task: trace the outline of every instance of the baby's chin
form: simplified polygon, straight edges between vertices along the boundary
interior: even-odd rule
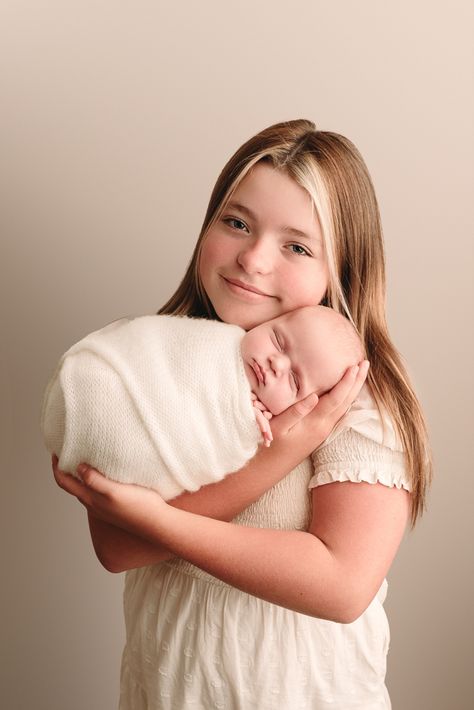
[[[257,397],[260,402],[262,403],[266,410],[274,416],[276,416],[285,410],[287,407],[281,405],[281,404],[273,406],[272,404],[265,400],[265,398],[261,396],[261,394],[258,390],[258,388],[253,387],[252,391]]]
[[[273,416],[277,416],[283,412],[290,407],[293,403],[280,403],[276,404],[272,403],[269,404],[262,399],[260,399],[264,405],[267,410],[271,412]]]

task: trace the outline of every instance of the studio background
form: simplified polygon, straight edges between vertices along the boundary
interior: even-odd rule
[[[392,632],[387,682],[395,710],[462,710],[472,703],[472,424],[472,189],[473,183],[472,6],[468,0],[445,2],[323,1],[198,2],[14,1],[0,1],[0,83],[1,357],[2,575],[1,706],[8,710],[109,710],[117,707],[120,657],[124,638],[121,602],[123,576],[107,573],[94,557],[83,507],[56,487],[38,425],[43,390],[61,353],[84,335],[121,316],[155,313],[180,281],[199,232],[213,185],[226,160],[249,136],[278,121],[309,117],[322,129],[343,133],[355,143],[366,160],[377,190],[386,240],[389,328],[404,357],[428,419],[435,459],[435,476],[427,515],[405,539],[390,573],[386,605]]]

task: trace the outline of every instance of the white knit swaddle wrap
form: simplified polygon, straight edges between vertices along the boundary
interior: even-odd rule
[[[176,316],[151,315],[116,321],[90,334],[74,345],[62,356],[45,391],[41,415],[41,428],[46,447],[58,456],[60,469],[74,474],[79,462],[86,462],[112,479],[156,488],[165,499],[173,498],[184,490],[193,491],[205,484],[220,480],[228,473],[238,470],[255,454],[260,437],[250,396],[250,388],[240,352],[240,342],[245,332],[239,327],[214,321]]]

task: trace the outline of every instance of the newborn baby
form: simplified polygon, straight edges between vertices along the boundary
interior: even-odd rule
[[[165,315],[122,319],[88,335],[70,348],[61,358],[45,392],[41,415],[41,429],[47,449],[58,456],[60,469],[75,474],[78,463],[86,462],[114,480],[154,487],[166,500],[221,479],[227,474],[242,468],[255,453],[262,436],[267,445],[272,438],[268,420],[314,391],[320,396],[335,385],[348,367],[357,363],[364,357],[360,339],[347,319],[329,308],[316,306],[299,309],[262,324],[247,332],[237,326],[209,320]]]
[[[323,306],[301,308],[255,327],[244,335],[240,345],[245,369],[252,391],[254,403],[268,419],[314,392],[319,396],[330,390],[339,380],[347,368],[363,359],[363,349],[358,335],[348,320],[333,310]],[[271,431],[267,437],[264,423],[259,420],[265,440],[271,440]]]

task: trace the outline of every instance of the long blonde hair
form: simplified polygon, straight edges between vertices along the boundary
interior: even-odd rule
[[[272,125],[251,138],[239,148],[223,168],[213,190],[200,234],[185,276],[175,293],[157,313],[176,314],[219,319],[203,288],[199,273],[199,262],[202,244],[208,230],[220,217],[228,201],[243,179],[257,162],[264,161],[287,174],[309,193],[321,226],[329,271],[329,286],[321,303],[345,315],[355,326],[364,344],[370,365],[367,381],[379,409],[384,408],[391,416],[406,453],[407,468],[411,484],[411,521],[412,529],[426,506],[426,493],[432,477],[432,459],[425,419],[419,402],[411,384],[401,356],[390,339],[385,317],[385,264],[382,228],[378,206],[373,185],[363,158],[351,141],[339,134],[318,130],[312,121],[301,119]]]

